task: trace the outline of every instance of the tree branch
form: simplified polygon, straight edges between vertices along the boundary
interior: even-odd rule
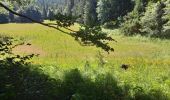
[[[114,40],[110,37],[107,37],[107,36],[100,34],[102,35],[97,36],[97,34],[95,35],[91,33],[96,31],[94,30],[96,30],[100,31],[96,33],[100,33],[101,30],[98,30],[98,28],[94,29],[96,28],[92,29],[94,28],[85,27],[88,29],[84,30],[74,31],[66,27],[62,27],[64,28],[73,32],[74,33],[69,33],[64,31],[59,28],[54,26],[55,25],[57,24],[52,24],[52,25],[37,21],[29,17],[18,13],[12,10],[1,2],[0,1],[0,6],[3,7],[3,8],[17,16],[25,18],[35,23],[41,24],[41,25],[56,29],[60,31],[73,37],[75,37],[75,39],[81,38],[82,43],[87,44],[86,42],[89,41],[93,44],[96,45],[96,46],[101,48],[109,53],[109,51],[114,51],[114,49],[109,46],[108,45],[108,44],[101,41],[102,40],[107,40],[112,41]],[[88,36],[89,39],[86,38],[86,35],[88,35],[83,33],[89,33]],[[101,36],[105,36],[103,38],[99,37]],[[84,36],[85,34],[85,38]],[[96,36],[98,37],[95,37]]]
[[[12,10],[1,2],[0,3],[1,8],[2,7],[11,13],[13,13],[13,14],[18,16],[21,17],[25,18],[35,23],[41,24],[41,25],[45,26],[56,29],[64,33],[69,34],[71,33],[69,33],[64,31],[58,28],[59,27],[52,26],[48,24],[46,24],[42,22],[37,21],[29,17],[18,13]]]

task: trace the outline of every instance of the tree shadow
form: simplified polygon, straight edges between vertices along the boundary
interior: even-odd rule
[[[8,63],[0,62],[0,100],[165,100],[168,98],[160,91],[151,91],[147,93],[143,91],[139,91],[132,97],[129,92],[130,86],[126,85],[127,86],[120,86],[118,85],[118,81],[110,74],[102,75],[98,75],[93,81],[91,78],[83,76],[79,70],[78,69],[74,69],[64,73],[64,76],[62,80],[57,80],[52,78],[47,75],[46,75],[40,70],[36,68],[36,66],[16,64],[12,64]]]

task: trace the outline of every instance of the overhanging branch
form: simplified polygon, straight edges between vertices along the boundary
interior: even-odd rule
[[[69,34],[69,33],[62,30],[57,27],[53,26],[50,25],[42,22],[37,21],[29,17],[22,14],[20,14],[12,10],[1,2],[0,3],[1,8],[2,7],[11,13],[20,17],[22,17],[27,19],[35,23],[41,24],[41,25],[45,26],[56,29],[64,33]]]
[[[40,22],[29,17],[22,14],[20,14],[12,10],[1,2],[0,1],[0,6],[2,7],[11,13],[13,13],[13,14],[18,16],[21,17],[25,18],[35,23],[41,24],[41,25],[56,29],[66,34],[70,35],[80,42],[85,44],[88,45],[90,41],[90,44],[96,45],[96,46],[101,48],[109,53],[109,51],[114,51],[114,49],[107,44],[109,43],[104,42],[108,40],[109,41],[113,41],[115,40],[111,38],[113,37],[109,37],[105,35],[107,34],[102,34],[101,32],[101,26],[100,28],[96,27],[93,28],[89,27],[85,27],[85,29],[82,29],[78,31],[74,31],[66,27],[61,27],[68,30],[72,32],[74,33],[72,33],[66,32],[57,27],[53,26],[58,24],[49,24],[41,22]],[[100,32],[101,34],[99,34]]]

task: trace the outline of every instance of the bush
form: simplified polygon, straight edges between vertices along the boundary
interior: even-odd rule
[[[133,35],[141,33],[140,32],[140,30],[141,26],[139,21],[139,17],[138,13],[134,12],[129,13],[127,16],[124,17],[124,22],[121,26],[121,32],[126,35]]]
[[[111,22],[107,22],[103,24],[103,27],[107,29],[114,29],[112,28],[116,27],[116,22],[114,21],[109,21]]]

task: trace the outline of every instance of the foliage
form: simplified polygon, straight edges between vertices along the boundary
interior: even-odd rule
[[[164,2],[163,1],[155,2],[151,2],[139,0],[137,2],[136,0],[136,5],[133,11],[134,12],[129,13],[127,17],[126,15],[124,18],[124,22],[121,26],[121,31],[126,35],[130,35],[139,34],[147,36],[163,38],[169,38],[168,33],[167,35],[169,27],[168,26],[169,21],[168,16],[168,1]]]
[[[95,0],[86,0],[84,10],[84,24],[89,26],[92,27],[96,25],[97,23],[97,12],[96,14],[97,1]]]
[[[18,13],[22,14],[31,18],[39,22],[42,22],[43,20],[40,12],[38,8],[34,6],[29,6],[23,9],[19,9]],[[25,18],[23,18],[18,16],[17,15],[15,19],[17,23],[18,22],[24,23],[25,21],[25,23],[30,22],[31,22],[31,21]]]
[[[72,25],[74,25],[74,24],[76,21],[77,17],[70,15],[65,15],[67,14],[64,15],[60,13],[58,13],[56,14],[52,16],[51,16],[50,20],[53,21],[57,22],[53,24],[56,25],[60,27],[68,27]]]
[[[85,45],[96,45],[94,46],[99,47],[101,48],[107,52],[109,53],[109,51],[114,51],[114,49],[108,45],[107,41],[116,41],[111,37],[109,37],[106,33],[102,32],[102,30],[100,26],[91,27],[87,26],[82,26],[79,31],[72,35],[76,38],[74,39],[80,43],[80,44]]]
[[[148,38],[139,36],[131,37],[125,37],[121,35],[118,31],[104,30],[113,34],[114,38],[119,42],[110,44],[115,47],[115,52],[108,55],[104,52],[98,54],[96,59],[96,54],[99,49],[97,49],[94,47],[84,47],[79,45],[73,38],[58,31],[54,29],[46,28],[45,31],[43,26],[36,24],[18,24],[13,23],[9,24],[5,24],[0,26],[1,33],[14,36],[16,38],[22,38],[26,42],[30,42],[35,46],[42,49],[47,55],[33,58],[32,66],[10,67],[11,69],[14,68],[18,70],[17,77],[11,74],[11,79],[16,79],[9,83],[20,83],[18,84],[12,85],[16,88],[9,89],[10,93],[14,93],[15,97],[17,97],[22,100],[27,99],[31,99],[52,100],[56,99],[62,100],[66,98],[89,100],[93,99],[100,100],[114,100],[114,98],[124,100],[154,100],[169,100],[170,88],[170,80],[169,76],[170,72],[169,68],[170,62],[169,64],[170,55],[169,48],[170,44],[169,40],[165,40],[153,39]],[[130,66],[127,71],[119,67],[123,64],[129,64]],[[85,69],[83,66],[87,58],[89,63]],[[7,74],[2,76],[7,76],[10,74],[6,73]],[[0,83],[7,84],[1,81],[0,79]],[[14,99],[14,96],[9,96],[13,99]],[[75,25],[72,29],[76,29]],[[22,51],[18,53],[22,55]]]
[[[164,2],[157,2],[159,3],[155,4],[154,3],[148,6],[147,10],[144,16],[143,18],[142,16],[141,22],[142,28],[142,32],[144,32],[150,35],[150,36],[161,37],[163,29],[163,27],[168,21],[168,20],[163,18],[163,17],[165,13],[164,9],[166,6]]]
[[[5,37],[1,37],[0,40],[0,90],[1,88],[0,97],[1,99],[8,100],[13,98],[14,99],[19,98],[16,96],[23,92],[22,89],[24,87],[20,86],[21,84],[24,80],[22,80],[23,76],[23,72],[26,76],[27,72],[25,71],[28,69],[26,68],[21,68],[29,64],[30,63],[26,62],[34,56],[34,54],[25,56],[15,55],[12,52],[12,48],[13,48],[18,45],[21,45],[19,44],[13,45],[14,40],[13,38]]]
[[[120,28],[123,34],[127,35],[131,35],[140,34],[141,32],[141,30],[140,30],[142,26],[141,27],[140,19],[143,15],[144,11],[145,13],[145,8],[147,4],[147,1],[145,0],[136,0],[135,3],[135,5],[132,12],[128,13],[127,15],[123,17],[123,22],[120,26],[122,27]]]
[[[0,6],[0,24],[3,23],[8,23],[9,21],[8,12],[2,8]]]
[[[104,28],[109,29],[113,29],[117,26],[117,22],[115,21],[109,21],[111,22],[107,22],[102,25],[103,27]]]
[[[54,19],[55,13],[52,9],[49,9],[47,14],[47,18],[51,20]],[[45,17],[44,16],[44,18],[45,18]]]
[[[163,37],[170,37],[170,0],[168,0],[164,3],[166,4],[165,11],[165,16],[163,18],[168,20],[168,22],[164,25],[163,29],[164,28],[162,35],[163,33]]]
[[[8,15],[2,14],[0,14],[0,23],[8,23],[9,22]]]
[[[148,0],[135,0],[135,4],[134,11],[140,14],[144,12],[145,12],[145,7],[147,6]]]
[[[72,10],[74,6],[74,0],[66,0],[66,6],[64,12],[64,14],[72,15]]]
[[[123,34],[124,33],[126,35],[134,35],[140,33],[140,29],[141,27],[140,23],[139,19],[140,21],[138,13],[134,12],[129,13],[127,16],[124,17],[124,22],[121,26],[121,30]]]
[[[97,5],[98,5],[97,7],[98,19],[101,23],[102,24],[111,20],[116,20],[118,17],[126,15],[128,12],[132,10],[133,6],[132,1],[130,0],[99,0]]]

